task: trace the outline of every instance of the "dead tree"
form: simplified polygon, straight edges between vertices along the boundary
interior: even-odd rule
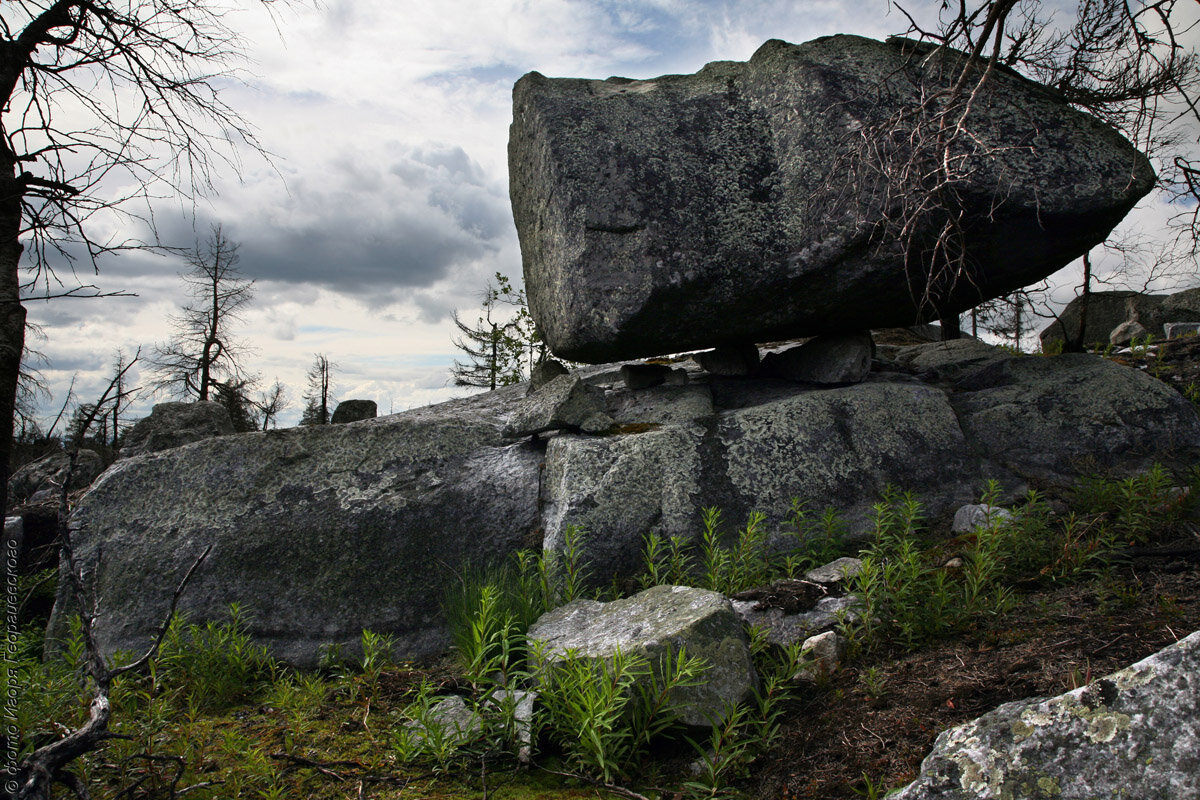
[[[1001,155],[999,148],[976,134],[974,108],[983,90],[1000,69],[1013,69],[1054,89],[1067,102],[1112,124],[1153,160],[1159,175],[1161,190],[1200,201],[1197,164],[1179,151],[1196,143],[1195,125],[1200,119],[1200,66],[1196,53],[1181,42],[1176,0],[1082,0],[1070,25],[1058,29],[1041,17],[1035,0],[953,0],[944,4],[937,28],[925,29],[901,8],[910,21],[907,46],[933,80],[914,77],[919,101],[851,134],[857,137],[844,163],[836,170],[845,203],[869,203],[856,209],[861,219],[875,220],[873,240],[878,247],[898,247],[916,305],[937,317],[942,299],[971,288],[973,270],[967,232],[971,183],[978,166]],[[1200,211],[1193,203],[1174,220],[1181,237],[1189,240],[1193,256],[1200,231]],[[994,187],[991,212],[1004,203],[1005,186]]]
[[[92,693],[88,719],[83,725],[55,741],[37,748],[17,764],[15,800],[49,800],[54,784],[66,787],[82,800],[90,796],[85,785],[68,767],[79,757],[100,747],[111,735],[108,730],[111,713],[110,694],[113,681],[121,675],[145,670],[156,655],[174,616],[178,601],[195,571],[206,558],[211,546],[203,551],[180,580],[172,597],[168,613],[149,647],[137,660],[114,668],[104,660],[94,634],[94,624],[99,615],[98,597],[88,591],[81,565],[77,562],[70,529],[67,523],[69,512],[68,488],[77,462],[80,445],[92,425],[108,411],[109,407],[122,399],[122,387],[128,372],[139,361],[136,355],[119,370],[97,402],[86,405],[70,446],[70,464],[60,489],[58,534],[63,578],[67,581],[80,615],[80,628],[85,650],[85,666]]]
[[[192,300],[171,320],[176,332],[166,343],[156,346],[152,369],[158,376],[156,386],[180,397],[209,401],[222,382],[235,386],[240,382],[249,383],[241,362],[243,348],[230,331],[240,312],[253,299],[253,281],[246,279],[239,269],[239,245],[225,236],[220,225],[214,225],[205,244],[197,243],[188,258],[189,270],[182,275]]]
[[[76,267],[94,270],[104,255],[156,245],[152,242],[108,238],[94,222],[113,214],[149,218],[149,202],[156,198],[204,194],[218,167],[237,167],[237,148],[244,145],[263,152],[247,122],[221,98],[218,81],[235,77],[242,57],[237,35],[227,25],[224,9],[206,0],[8,0],[0,17],[0,502],[5,499],[15,397],[24,344],[26,314],[22,301],[34,297],[105,296],[77,276]]]

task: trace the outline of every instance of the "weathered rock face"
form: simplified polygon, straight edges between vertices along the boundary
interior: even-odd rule
[[[874,239],[883,214],[882,194],[865,186],[846,192],[847,174],[865,130],[884,129],[897,110],[914,107],[921,92],[943,87],[961,53],[929,57],[928,48],[907,40],[880,41],[838,35],[796,45],[770,40],[747,62],[713,62],[695,74],[643,80],[550,79],[533,72],[516,83],[509,149],[511,193],[531,311],[555,354],[590,363],[724,345],[911,324],[930,312],[915,304],[899,246]],[[1050,274],[1099,243],[1155,181],[1148,161],[1110,127],[1070,108],[1049,91],[1006,70],[999,70],[973,103],[972,133],[990,152],[963,186],[973,275],[938,302],[944,312],[960,311]]]
[[[290,661],[311,664],[321,643],[357,640],[362,627],[396,636],[402,656],[429,652],[443,642],[442,588],[464,560],[493,564],[520,547],[560,548],[568,525],[586,528],[583,550],[598,583],[637,572],[646,532],[698,538],[703,506],[720,507],[730,534],[754,509],[766,513],[768,530],[779,530],[794,498],[818,512],[832,504],[859,536],[870,530],[872,507],[887,484],[918,493],[928,516],[948,520],[962,504],[977,501],[986,478],[999,480],[1004,503],[1032,483],[1065,484],[1105,467],[1143,468],[1156,460],[1196,460],[1200,450],[1200,415],[1179,393],[1145,374],[1086,354],[1048,358],[1019,356],[965,340],[903,347],[880,345],[874,369],[859,385],[823,387],[763,377],[723,377],[681,361],[689,382],[630,391],[617,365],[582,369],[527,396],[523,385],[348,426],[319,426],[220,437],[118,462],[95,483],[72,517],[80,557],[90,573],[102,548],[97,580],[106,608],[97,628],[105,648],[133,648],[156,627],[178,577],[206,545],[215,547],[182,601],[196,619],[223,619],[229,602],[241,602],[254,620],[252,632]],[[577,414],[530,414],[534,406],[562,409],[582,397],[587,415],[608,420],[600,434],[587,434]]]
[[[1087,686],[1048,700],[1020,701],[1004,705],[974,721],[940,734],[916,781],[892,797],[898,800],[989,800],[1053,797],[1065,800],[1105,797],[1200,799],[1200,631],[1146,659]]]
[[[703,658],[709,664],[701,684],[677,689],[673,700],[681,704],[681,722],[702,727],[722,718],[726,705],[746,701],[758,682],[751,659],[747,635],[729,600],[717,592],[685,586],[657,586],[628,598],[607,603],[581,599],[544,614],[528,631],[529,640],[545,644],[543,668],[573,651],[579,658],[611,659],[618,649],[627,655],[646,657],[653,668],[685,649],[688,656]]]
[[[128,432],[119,456],[123,458],[172,448],[211,437],[228,435],[234,433],[234,427],[227,410],[216,402],[171,402],[157,404],[153,407],[150,416],[138,421]]]
[[[432,652],[446,644],[439,609],[444,588],[467,558],[481,564],[536,542],[539,452],[527,443],[503,439],[501,409],[521,396],[524,387],[513,387],[483,396],[349,426],[314,426],[222,437],[118,462],[93,487],[72,518],[78,557],[93,569],[101,546],[104,554],[94,581],[107,609],[96,629],[105,651],[139,645],[160,621],[178,579],[206,545],[214,548],[182,599],[181,608],[195,619],[221,619],[230,602],[241,602],[253,620],[252,633],[293,664],[315,664],[321,643],[356,642],[364,628],[397,635],[399,652],[411,655]],[[61,630],[66,607],[60,601],[51,630]]]

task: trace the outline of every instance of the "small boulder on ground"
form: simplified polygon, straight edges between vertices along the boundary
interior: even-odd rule
[[[835,631],[826,631],[806,639],[801,647],[801,665],[792,679],[805,682],[818,682],[829,679],[840,667],[848,649],[848,641]]]
[[[854,578],[862,570],[862,560],[854,557],[844,556],[826,564],[807,571],[804,579],[817,583],[828,584],[844,583]]]
[[[1119,325],[1110,332],[1108,339],[1111,344],[1118,346],[1127,346],[1135,339],[1144,338],[1149,333],[1145,327],[1137,320],[1127,320]]]
[[[656,586],[629,598],[603,603],[591,600],[577,600],[543,615],[527,632],[531,642],[544,644],[542,668],[564,658],[569,650],[586,659],[610,659],[618,649],[626,655],[646,657],[655,670],[663,659],[676,656],[681,649],[690,657],[700,657],[709,664],[698,685],[679,688],[673,700],[680,705],[680,721],[691,726],[706,726],[722,718],[729,703],[739,703],[749,698],[757,683],[747,636],[728,599],[716,592],[685,586]]]
[[[766,640],[773,645],[784,647],[822,632],[834,629],[844,619],[851,621],[858,619],[857,609],[861,606],[861,600],[854,595],[821,597],[811,610],[790,614],[778,606],[760,607],[760,602],[753,600],[733,600],[732,604],[735,612],[746,626],[762,628],[766,633]]]
[[[378,414],[376,401],[360,399],[352,399],[339,402],[330,419],[330,424],[341,424],[376,418]]]
[[[969,533],[979,528],[985,528],[993,523],[1012,518],[1012,512],[1004,508],[992,506],[985,504],[968,504],[959,508],[955,513],[952,525],[952,534]]]

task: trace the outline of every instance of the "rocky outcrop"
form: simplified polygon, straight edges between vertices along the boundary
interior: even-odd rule
[[[1008,703],[974,721],[940,734],[917,779],[891,798],[898,800],[998,800],[1005,798],[1061,798],[1065,800],[1105,797],[1200,799],[1200,631],[1130,667],[1058,697]]]
[[[512,387],[478,397],[350,425],[313,426],[221,437],[120,461],[97,481],[71,517],[78,558],[86,565],[107,610],[96,625],[104,652],[139,646],[161,619],[177,580],[204,548],[213,547],[181,601],[181,609],[196,620],[221,619],[230,603],[240,602],[251,619],[251,633],[291,664],[314,665],[322,643],[355,643],[364,628],[396,636],[398,653],[414,656],[443,648],[446,636],[439,609],[445,589],[466,561],[488,563],[522,546],[537,544],[539,451],[528,444],[503,437],[504,411],[523,396],[523,387]],[[50,630],[62,632],[68,607],[61,597]]]
[[[1039,337],[1044,351],[1051,351],[1066,340],[1075,340],[1079,335],[1081,320],[1085,318],[1082,342],[1084,346],[1106,345],[1111,342],[1114,331],[1123,326],[1131,328],[1135,322],[1144,332],[1160,338],[1166,335],[1165,324],[1172,322],[1200,322],[1200,289],[1191,289],[1168,295],[1156,295],[1125,291],[1093,292],[1086,297],[1077,297],[1064,308],[1057,319],[1041,331]],[[1127,343],[1130,336],[1117,337],[1124,340],[1115,343]]]
[[[853,181],[847,171],[860,162],[863,134],[892,135],[895,114],[915,108],[921,96],[946,88],[961,67],[963,54],[901,39],[880,42],[853,36],[829,36],[800,45],[770,40],[747,62],[713,62],[693,75],[669,75],[649,80],[550,79],[532,72],[516,83],[509,151],[511,194],[531,312],[551,349],[565,358],[592,363],[709,347],[912,324],[932,313],[919,302],[925,280],[913,291],[900,241],[879,234],[886,193],[871,180]],[[1148,161],[1112,128],[1067,106],[1056,94],[1006,69],[998,69],[972,102],[971,135],[987,153],[955,189],[963,200],[972,274],[935,300],[943,313],[956,313],[1047,276],[1099,243],[1156,180]]]
[[[1094,465],[1119,463],[1124,460],[1145,462],[1170,449],[1171,431],[1187,431],[1194,424],[1195,410],[1179,403],[1177,393],[1160,383],[1147,384],[1136,371],[1088,354],[1067,354],[1054,358],[1019,358],[1000,360],[960,380],[950,400],[963,431],[987,461],[1003,471],[1042,481],[1057,481],[1062,475],[1086,473]],[[1147,431],[1147,422],[1157,433]]]
[[[706,726],[721,719],[729,706],[747,700],[757,684],[746,632],[727,598],[716,592],[685,586],[656,586],[628,598],[606,603],[579,599],[545,614],[529,629],[527,634],[532,646],[542,659],[535,671],[544,670],[570,654],[583,659],[611,659],[618,650],[625,655],[646,658],[653,670],[683,650],[687,656],[701,658],[708,665],[699,684],[676,688],[671,701],[680,706],[680,721],[687,725]]]
[[[1179,393],[1145,374],[1091,355],[1025,357],[966,340],[901,347],[880,345],[872,372],[859,384],[824,387],[772,378],[715,376],[684,360],[673,367],[687,372],[688,382],[630,390],[616,364],[561,376],[530,395],[522,384],[439,405],[345,426],[318,426],[226,436],[119,461],[81,498],[72,521],[82,563],[96,579],[106,608],[96,628],[106,649],[134,648],[155,628],[177,578],[206,545],[214,548],[182,602],[196,620],[224,618],[227,604],[239,601],[253,619],[251,632],[294,663],[312,663],[320,643],[355,641],[363,627],[396,636],[399,656],[427,653],[443,644],[442,590],[464,562],[495,563],[520,547],[560,549],[572,524],[586,530],[582,550],[598,583],[639,571],[645,534],[698,538],[703,506],[718,506],[730,534],[755,510],[765,513],[767,530],[781,530],[793,500],[838,508],[854,536],[871,530],[872,507],[888,484],[918,493],[928,516],[947,521],[962,504],[977,501],[986,479],[998,480],[1004,504],[1031,485],[1064,484],[1103,468],[1139,469],[1155,461],[1195,460],[1200,451],[1200,415]],[[605,422],[593,435],[583,423],[596,417]]]
[[[9,480],[8,495],[12,504],[30,503],[57,500],[70,471],[70,478],[66,491],[71,492],[87,487],[104,469],[104,458],[93,450],[79,449],[72,471],[70,455],[62,451],[51,453],[25,465],[15,471]]]
[[[157,404],[153,407],[150,416],[139,420],[127,433],[119,455],[123,458],[178,447],[185,444],[213,437],[234,434],[234,427],[228,412],[223,405],[213,402],[170,402]]]

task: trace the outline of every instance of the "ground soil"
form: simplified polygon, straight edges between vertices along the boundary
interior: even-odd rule
[[[882,652],[851,664],[824,686],[804,693],[789,711],[781,743],[754,765],[755,778],[743,787],[751,797],[834,800],[867,796],[868,786],[894,788],[913,780],[939,732],[977,717],[1006,702],[1032,697],[1057,695],[1140,660],[1200,628],[1200,561],[1171,558],[1139,558],[1099,581],[1060,587],[1050,586],[1026,595],[1017,609],[991,625],[911,654]]]

